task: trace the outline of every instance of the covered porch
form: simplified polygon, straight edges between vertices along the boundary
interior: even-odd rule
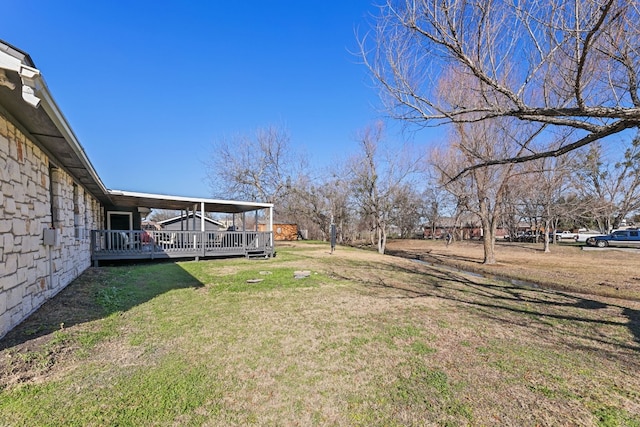
[[[91,254],[94,265],[98,265],[102,261],[147,259],[192,258],[197,260],[208,257],[243,256],[251,258],[266,258],[274,255],[273,230],[273,205],[266,203],[245,202],[152,194],[109,190],[109,194],[114,206],[105,209],[105,229],[91,231]],[[180,225],[180,230],[141,230],[139,218],[134,222],[134,216],[151,210],[158,209],[181,211],[185,219]],[[233,215],[233,224],[240,224],[228,230],[206,230],[205,219],[208,213],[224,213]],[[261,211],[267,218],[268,229],[264,231],[257,231],[258,218]],[[253,216],[252,227],[248,227],[248,219]]]

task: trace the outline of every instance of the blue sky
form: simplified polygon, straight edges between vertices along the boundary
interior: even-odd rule
[[[210,144],[214,141],[240,134],[253,134],[256,128],[274,125],[289,129],[293,145],[307,153],[313,166],[320,167],[355,150],[354,133],[381,117],[378,96],[364,67],[353,52],[357,51],[356,31],[365,32],[374,9],[373,0],[309,2],[288,0],[276,1],[133,1],[129,2],[8,0],[3,3],[3,21],[0,38],[30,54],[107,188],[177,195],[208,197],[211,193],[204,179],[206,172],[202,162],[211,154]]]

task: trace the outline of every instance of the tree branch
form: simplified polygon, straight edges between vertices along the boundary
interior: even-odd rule
[[[602,127],[600,131],[592,133],[572,143],[553,150],[546,151],[530,155],[485,161],[475,165],[471,166],[465,168],[450,180],[449,183],[454,182],[469,172],[477,169],[490,166],[511,164],[522,163],[538,159],[549,157],[557,157],[587,145],[602,138],[618,133],[626,129],[636,127],[640,125],[640,121],[620,121],[612,125],[604,127]]]

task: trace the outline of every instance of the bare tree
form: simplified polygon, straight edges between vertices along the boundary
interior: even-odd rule
[[[522,150],[518,153],[477,159],[452,178],[478,167],[519,162],[561,155],[640,124],[640,96],[638,89],[640,66],[640,9],[637,0],[506,0],[484,1],[454,0],[387,0],[375,22],[373,32],[360,39],[362,57],[385,98],[388,108],[396,118],[422,125],[477,122],[498,117],[508,117],[527,123],[544,124],[548,131],[568,129],[573,133],[560,147],[545,145],[546,131],[526,140],[530,143],[537,141],[538,150]],[[455,90],[470,96],[451,103],[447,91]],[[441,84],[442,79],[459,82],[454,86]]]
[[[336,175],[329,173],[330,178],[326,180],[312,180],[307,177],[298,180],[292,187],[287,205],[287,213],[289,217],[294,218],[299,225],[305,224],[309,229],[313,229],[310,236],[324,240],[328,239],[330,231],[330,226],[332,219],[336,225],[337,241],[340,245],[351,238],[353,225],[350,188],[344,184],[344,178],[340,178]]]
[[[627,215],[640,208],[640,137],[636,136],[633,140],[625,149],[621,156],[618,152],[619,161],[613,161],[603,155],[602,148],[599,144],[592,145],[583,162],[583,166],[578,175],[579,179],[577,186],[584,202],[588,203],[588,211],[601,230],[607,232],[620,225]]]
[[[423,216],[427,226],[430,228],[430,233],[431,238],[435,238],[436,234],[436,230],[442,219],[446,214],[452,214],[455,210],[455,199],[450,192],[448,192],[444,186],[439,183],[437,177],[431,177],[424,192],[423,197],[424,204],[423,209]]]
[[[224,139],[215,142],[212,147],[212,153],[206,164],[207,176],[213,196],[225,199],[231,198],[272,203],[276,204],[283,201],[284,197],[306,162],[302,156],[294,152],[288,132],[282,129],[273,126],[258,129],[253,137],[238,135],[230,140]]]
[[[536,237],[539,231],[544,230],[543,240],[545,252],[550,252],[550,232],[554,230],[554,225],[560,213],[558,202],[567,189],[570,182],[570,176],[574,172],[575,156],[569,154],[558,158],[541,158],[527,163],[523,168],[521,178],[523,205],[529,208],[528,217],[536,222]]]
[[[158,222],[176,217],[181,215],[181,211],[174,210],[158,209],[153,209],[151,213],[148,218],[149,220],[153,221]]]
[[[455,127],[456,132],[448,149],[443,152],[434,151],[431,160],[441,176],[441,182],[449,192],[455,196],[458,202],[458,212],[467,211],[475,214],[479,217],[483,232],[484,264],[495,264],[495,238],[498,225],[502,217],[503,200],[506,194],[514,165],[497,165],[474,169],[456,179],[452,179],[462,167],[483,158],[511,152],[517,139],[512,136],[508,124],[494,120],[471,123],[458,123]]]
[[[423,199],[421,194],[416,190],[415,186],[405,183],[398,186],[395,192],[394,201],[390,215],[390,222],[398,228],[400,233],[400,238],[409,238],[414,237],[420,226],[420,222],[423,215],[425,201]]]
[[[360,209],[361,215],[369,221],[376,240],[379,253],[384,253],[386,243],[387,223],[388,213],[390,209],[388,195],[389,189],[383,189],[378,171],[379,166],[377,156],[378,146],[383,136],[383,126],[379,123],[374,127],[368,127],[361,133],[360,140],[362,154],[351,161],[350,169],[355,190],[355,200]]]
[[[349,164],[350,174],[350,179],[354,193],[354,200],[360,211],[361,216],[370,223],[379,254],[385,251],[389,221],[400,191],[413,173],[417,172],[420,162],[420,158],[407,152],[399,152],[389,153],[385,156],[380,151],[384,128],[382,123],[378,122],[373,126],[366,127],[358,136],[361,152],[350,160]]]
[[[526,187],[518,180],[516,176],[507,183],[502,199],[501,204],[502,219],[501,222],[503,226],[507,231],[507,236],[510,240],[514,240],[518,236],[520,223],[522,218],[521,211],[522,190]]]
[[[582,185],[581,181],[574,173],[570,180],[570,186],[563,192],[555,203],[555,209],[558,213],[558,220],[555,229],[572,229],[586,226],[591,229],[598,227],[593,218],[594,204],[582,197],[576,188]]]

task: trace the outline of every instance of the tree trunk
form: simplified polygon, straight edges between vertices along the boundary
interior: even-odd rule
[[[495,253],[495,231],[491,231],[492,227],[488,226],[485,230],[483,237],[484,257],[483,264],[496,264]]]
[[[483,239],[484,257],[483,264],[496,264],[495,253],[495,246],[496,222],[489,212],[486,200],[481,199],[479,204],[480,210],[481,223],[483,228]]]
[[[386,228],[384,224],[380,224],[378,227],[378,251],[381,255],[385,253],[387,234],[386,236]]]
[[[550,241],[549,232],[551,224],[551,221],[548,219],[546,219],[544,225],[545,234],[544,237],[544,252],[546,253],[550,253]]]

